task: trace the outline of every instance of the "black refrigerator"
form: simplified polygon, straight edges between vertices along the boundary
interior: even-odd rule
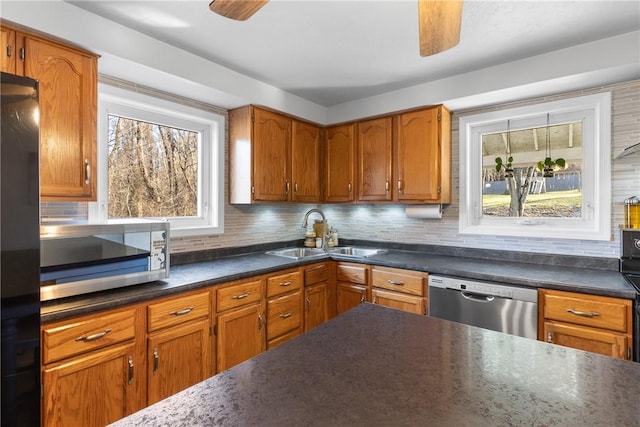
[[[40,343],[39,338],[40,310],[39,161],[39,112],[38,84],[35,80],[1,72],[0,81],[1,113],[0,130],[0,181],[1,195],[0,214],[1,226],[0,230],[1,368],[1,426],[36,426],[40,424]]]

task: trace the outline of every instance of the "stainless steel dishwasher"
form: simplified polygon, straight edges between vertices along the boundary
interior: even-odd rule
[[[435,317],[533,339],[537,339],[537,289],[518,287],[443,276],[429,275],[428,297],[429,315]]]

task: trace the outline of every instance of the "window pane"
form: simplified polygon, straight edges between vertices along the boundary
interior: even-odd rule
[[[483,157],[482,174],[483,185],[482,204],[482,215],[496,217],[541,217],[582,218],[582,150],[583,146],[582,129],[582,121],[564,124],[516,130],[482,135],[482,153]],[[546,175],[541,168],[547,157],[552,161]]]
[[[109,218],[158,217],[166,218],[177,217],[195,217],[198,213],[198,151],[200,136],[198,132],[189,131],[114,115],[108,115],[108,168]]]

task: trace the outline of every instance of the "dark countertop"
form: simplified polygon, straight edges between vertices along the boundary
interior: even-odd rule
[[[41,322],[48,322],[170,295],[190,290],[329,259],[364,263],[426,272],[528,287],[539,287],[630,299],[635,299],[637,295],[635,290],[618,271],[585,267],[529,263],[510,260],[485,259],[390,249],[385,253],[369,257],[365,259],[342,256],[335,254],[299,261],[260,252],[222,257],[214,260],[171,266],[170,277],[161,281],[42,303],[41,312]]]
[[[350,426],[510,426],[514,425],[601,426],[639,425],[640,364],[621,360],[429,317],[411,314],[370,304],[364,304],[298,337],[115,423],[114,427],[145,426]]]

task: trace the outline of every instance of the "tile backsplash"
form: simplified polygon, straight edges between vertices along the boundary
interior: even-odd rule
[[[458,122],[460,116],[505,108],[506,104],[486,108],[453,112],[452,123],[452,203],[445,206],[442,220],[410,218],[404,214],[404,205],[321,205],[329,223],[339,231],[339,236],[351,239],[465,247],[480,249],[511,250],[523,252],[616,258],[620,255],[619,227],[623,222],[623,200],[632,195],[640,195],[640,158],[637,154],[612,161],[612,241],[604,241],[459,235],[458,228],[459,173],[457,168],[459,139]],[[286,241],[305,237],[301,226],[305,211],[317,205],[285,205],[233,206],[225,204],[225,232],[221,235],[171,239],[172,253],[251,245],[267,242]],[[612,91],[612,159],[627,146],[640,142],[640,80],[626,82],[508,104],[509,107],[536,103],[606,91]],[[42,216],[52,218],[77,215],[87,217],[87,203],[54,203],[44,202],[41,206]]]

